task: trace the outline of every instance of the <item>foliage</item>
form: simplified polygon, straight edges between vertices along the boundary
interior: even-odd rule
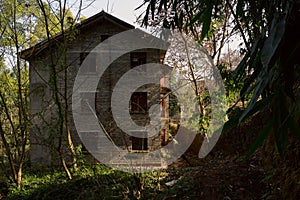
[[[230,69],[225,62],[222,62],[218,67],[218,69],[220,73],[224,83],[224,85],[226,92],[226,96],[227,102],[229,107],[233,107],[238,103],[241,101],[243,108],[244,103],[249,99],[247,98],[240,99],[239,95],[239,91],[241,90],[243,86],[242,82],[246,79],[243,79],[243,81],[238,81],[240,82],[235,81],[235,76],[234,71]]]
[[[1,18],[0,22],[1,26],[0,31],[2,33],[1,37],[0,46],[15,46],[15,42],[12,37],[10,37],[14,35],[14,30],[17,30],[18,44],[22,49],[27,48],[36,44],[36,43],[46,39],[45,25],[42,19],[42,14],[36,0],[29,0],[21,1],[9,0],[1,3],[0,8],[0,14]],[[52,36],[60,32],[59,26],[59,22],[55,15],[51,10],[47,3],[43,3],[45,7],[46,14],[49,19],[49,26],[51,30],[51,34]]]
[[[240,97],[244,98],[251,94],[251,99],[245,110],[241,115],[238,121],[240,122],[257,112],[261,112],[265,113],[265,121],[267,128],[264,129],[263,136],[270,133],[274,134],[274,142],[279,153],[283,158],[288,140],[288,135],[292,134],[299,139],[300,130],[298,120],[300,116],[296,111],[297,101],[299,98],[299,85],[300,69],[299,65],[300,43],[299,37],[300,31],[294,27],[299,27],[300,23],[297,19],[299,15],[300,2],[295,0],[291,1],[286,0],[280,1],[245,1],[239,0],[233,1],[227,0],[205,1],[175,0],[145,0],[143,4],[147,6],[143,22],[146,27],[150,19],[154,20],[162,12],[168,13],[162,18],[164,26],[173,28],[177,28],[182,31],[194,33],[197,30],[201,30],[201,40],[208,38],[213,22],[221,18],[228,8],[234,25],[233,30],[239,30],[239,33],[243,39],[245,47],[243,59],[235,70],[235,79],[237,84],[241,82]],[[261,143],[264,137],[258,137],[256,144]]]
[[[24,176],[24,180],[21,188],[18,188],[11,186],[7,199],[54,199],[104,199],[153,199],[159,195],[162,186],[166,189],[162,184],[168,180],[164,180],[169,173],[173,174],[172,170],[168,171],[161,171],[151,172],[144,174],[134,174],[122,172],[108,168],[102,165],[85,165],[80,167],[78,171],[74,175],[74,179],[67,181],[65,178],[63,172],[54,169],[36,168],[28,169]]]
[[[0,131],[0,136],[3,148],[2,151],[1,168],[3,172],[8,178],[19,186],[22,180],[22,172],[23,164],[25,163],[28,150],[28,132],[29,126],[28,103],[28,69],[24,62],[22,62],[18,56],[15,56],[26,43],[26,39],[25,34],[26,30],[24,25],[28,25],[26,20],[28,16],[26,12],[24,16],[22,16],[22,10],[20,5],[18,2],[10,0],[0,4],[0,19],[1,29],[0,52],[1,57],[0,82]]]
[[[72,175],[67,165],[66,161],[67,153],[71,154],[74,169],[76,172],[77,164],[76,150],[73,143],[71,133],[69,126],[69,100],[70,92],[68,89],[68,69],[71,65],[67,63],[67,43],[72,40],[77,36],[77,32],[75,28],[75,22],[80,19],[75,19],[71,11],[67,9],[67,1],[57,1],[55,4],[49,1],[45,2],[41,0],[36,0],[39,8],[41,17],[40,20],[42,22],[45,33],[45,36],[47,43],[44,44],[47,45],[46,52],[49,56],[49,60],[40,63],[39,66],[31,66],[34,67],[42,67],[48,70],[49,76],[42,80],[40,84],[51,89],[51,99],[46,99],[48,102],[47,108],[42,109],[38,116],[39,120],[46,122],[44,123],[35,123],[35,128],[37,128],[41,138],[50,138],[42,141],[42,144],[47,146],[48,150],[50,150],[52,161],[57,162],[54,155],[56,155],[66,174],[69,179],[72,179]],[[60,33],[60,39],[56,41],[55,45],[52,45],[53,40],[53,22],[55,22],[54,26]],[[53,123],[47,123],[49,115],[54,114]],[[76,18],[79,18],[82,4],[82,0],[80,4]],[[54,110],[48,108],[50,103]],[[68,151],[68,153],[64,150],[65,147]],[[46,128],[41,126],[46,125]]]
[[[1,168],[4,173],[19,186],[22,180],[22,167],[26,160],[29,148],[28,144],[29,132],[29,127],[33,116],[29,115],[29,79],[28,66],[20,57],[20,52],[25,49],[32,46],[48,37],[52,37],[59,32],[71,27],[76,23],[74,17],[61,0],[59,8],[49,2],[33,0],[18,1],[16,0],[9,0],[0,3],[0,95],[0,111],[1,115],[0,120]],[[75,36],[70,34],[69,39]]]

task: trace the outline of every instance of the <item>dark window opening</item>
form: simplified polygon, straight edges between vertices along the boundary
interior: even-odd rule
[[[134,92],[131,97],[130,104],[130,112],[137,113],[146,113],[147,111],[147,92]]]
[[[145,64],[146,64],[147,56],[148,55],[144,52],[134,52],[130,54],[131,68],[133,68],[140,65]]]
[[[144,131],[143,135],[144,133],[144,138],[132,137],[131,136],[132,146],[132,150],[148,150],[148,140],[147,135]]]
[[[101,42],[102,42],[109,38],[111,36],[109,35],[101,35]]]

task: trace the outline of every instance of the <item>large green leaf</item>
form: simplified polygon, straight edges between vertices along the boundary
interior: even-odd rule
[[[289,128],[287,123],[286,122],[286,121],[281,122],[282,120],[281,118],[277,118],[281,120],[281,121],[276,120],[275,122],[275,126],[278,122],[280,126],[281,127],[274,129],[275,137],[275,142],[276,148],[281,158],[284,158],[286,149],[288,142],[288,132]]]
[[[257,101],[254,105],[252,109],[247,113],[248,114],[244,116],[244,120],[251,116],[252,116],[257,113],[261,111],[262,111],[267,108],[271,101],[273,96],[271,95],[267,97]]]
[[[135,10],[137,10],[141,8],[145,5],[146,5],[149,0],[144,0],[142,4],[135,8]]]
[[[165,4],[166,7],[165,1],[161,0],[158,7],[157,12],[157,13],[161,12],[162,9]]]
[[[143,26],[147,27],[148,25],[148,17],[150,11],[150,3],[147,7],[146,11],[146,15],[145,16],[148,16],[146,17],[144,17],[142,24],[142,26]]]
[[[235,70],[234,75],[236,82],[240,82],[246,75],[246,70],[249,65],[253,64],[253,61],[257,59],[259,55],[257,55],[257,53],[263,44],[264,34],[263,32],[254,42],[252,45],[250,50],[246,52],[246,53],[242,60],[239,64]],[[254,65],[253,67],[255,67]]]
[[[249,65],[254,65],[257,67],[255,68],[250,68],[253,69],[253,73],[249,76],[249,74],[243,81],[244,83],[242,89],[240,91],[240,96],[242,97],[246,97],[248,95],[255,89],[256,85],[254,84],[258,76],[261,71],[262,65],[258,62],[256,61],[260,60],[260,55],[258,55],[257,58],[254,59],[254,61],[249,61]],[[240,81],[242,81],[241,79]]]
[[[156,0],[151,0],[149,5],[150,5],[151,12],[152,18],[152,20],[154,20],[155,12],[156,7],[155,9],[156,5]]]
[[[250,111],[252,110],[258,99],[262,93],[264,91],[272,76],[272,72],[271,72],[268,74],[266,74],[266,72],[262,70],[260,74],[256,83],[255,84],[255,91],[251,99],[249,104],[244,112],[240,118],[240,122],[244,120],[245,116],[247,116]]]
[[[193,15],[188,25],[189,26],[193,26],[193,24],[197,21],[201,21],[201,19],[203,15],[203,12],[205,11],[201,11],[197,13],[198,14]]]
[[[275,21],[278,19],[274,18],[272,22],[277,24],[273,25],[275,26],[271,28],[269,36],[266,40],[264,46],[262,50],[262,55],[261,60],[263,65],[265,69],[267,69],[270,63],[270,62],[278,48],[281,41],[284,35],[285,31],[286,21],[285,19],[281,19],[278,23],[274,22]]]
[[[226,133],[236,127],[237,127],[240,115],[242,112],[241,110],[237,110],[233,111],[232,110],[229,112],[234,112],[233,116],[224,124],[222,131],[222,133]]]
[[[208,3],[207,7],[204,11],[203,16],[203,22],[201,34],[201,39],[203,40],[207,35],[210,29],[212,16],[213,6],[213,5],[209,0]]]

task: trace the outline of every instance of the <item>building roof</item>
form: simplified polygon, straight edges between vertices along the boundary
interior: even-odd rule
[[[95,15],[87,19],[82,22],[75,25],[75,29],[81,30],[88,26],[94,22],[101,19],[105,19],[115,23],[127,29],[132,29],[136,28],[132,25],[110,14],[109,14],[102,10],[102,11]],[[29,60],[31,56],[38,54],[40,52],[45,49],[49,46],[49,43],[52,43],[57,41],[63,38],[63,35],[64,34],[60,33],[48,39],[44,40],[33,46],[20,52],[20,56],[22,59]],[[65,33],[66,34],[68,33],[68,29]]]

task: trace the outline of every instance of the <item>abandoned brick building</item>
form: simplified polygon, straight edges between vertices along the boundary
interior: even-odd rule
[[[72,113],[72,93],[74,81],[80,67],[85,58],[95,46],[112,36],[127,30],[135,29],[135,27],[103,11],[96,15],[87,19],[76,26],[73,34],[60,34],[54,37],[49,40],[43,41],[32,47],[23,51],[20,56],[29,63],[30,83],[30,109],[32,120],[30,135],[30,140],[31,150],[30,155],[31,163],[36,164],[50,164],[55,159],[55,155],[51,149],[49,143],[55,143],[55,132],[57,131],[58,109],[54,101],[54,81],[51,71],[54,63],[57,74],[56,83],[58,92],[63,103],[68,102],[64,107],[67,111],[68,128],[71,134],[75,146],[81,144],[81,142],[73,122]],[[155,49],[140,49],[121,56],[112,63],[101,78],[99,82],[96,95],[91,95],[90,99],[95,105],[98,118],[116,145],[121,148],[130,151],[151,151],[159,148],[166,143],[168,136],[168,125],[163,128],[154,136],[150,138],[136,138],[128,135],[118,128],[113,119],[110,106],[112,89],[123,74],[136,66],[147,63],[160,63],[166,52]],[[157,103],[161,105],[163,111],[162,118],[168,118],[168,98],[161,99],[162,91],[161,86],[155,86],[146,86],[135,92],[131,95],[131,100],[128,104],[131,114],[132,119],[138,124],[146,124],[148,120],[148,109],[152,104]],[[93,73],[97,70],[95,66],[99,60],[90,61],[89,73]],[[90,141],[94,140],[92,132]]]

